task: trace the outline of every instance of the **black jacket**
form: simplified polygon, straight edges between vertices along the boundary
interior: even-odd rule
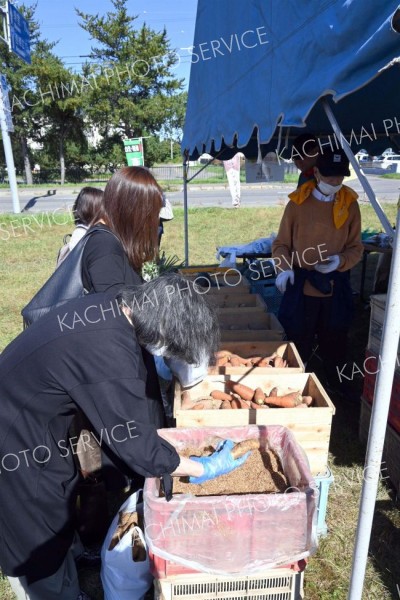
[[[77,476],[73,454],[76,450],[76,440],[68,440],[68,429],[78,406],[92,423],[94,433],[121,460],[143,476],[157,476],[174,471],[180,460],[173,447],[157,435],[145,389],[148,376],[134,330],[117,306],[112,293],[90,295],[70,302],[43,317],[18,336],[0,356],[0,565],[4,573],[11,576],[26,576],[30,582],[50,575],[58,569],[72,540],[74,529],[73,521]]]

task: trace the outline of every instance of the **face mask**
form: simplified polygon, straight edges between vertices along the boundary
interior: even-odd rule
[[[145,346],[146,350],[154,356],[164,356],[164,355],[167,350],[167,346],[163,345],[165,346],[157,347],[149,346]]]
[[[336,193],[341,189],[342,185],[343,184],[341,184],[334,186],[324,182],[320,180],[317,185],[322,194],[328,196],[332,195]]]
[[[179,359],[171,358],[167,358],[165,362],[172,372],[179,380],[182,387],[187,387],[192,386],[201,381],[208,375],[208,360],[204,360],[198,365],[189,364]]]

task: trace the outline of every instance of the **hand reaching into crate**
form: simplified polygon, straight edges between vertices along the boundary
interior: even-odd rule
[[[214,453],[209,456],[196,457],[191,455],[190,459],[200,463],[203,465],[204,471],[203,475],[199,477],[190,477],[189,480],[190,483],[200,484],[230,472],[245,463],[250,453],[251,452],[247,452],[242,456],[235,459],[231,452],[234,446],[233,440],[223,440],[218,445]]]

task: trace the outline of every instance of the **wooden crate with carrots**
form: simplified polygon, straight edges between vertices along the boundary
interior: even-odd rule
[[[238,342],[222,342],[220,350],[217,354],[217,364],[209,369],[209,374],[236,374],[240,375],[253,373],[254,374],[272,373],[286,375],[305,371],[304,365],[300,357],[294,344],[289,342],[271,341],[240,341]],[[281,359],[278,363],[278,358]]]
[[[176,382],[174,402],[174,415],[177,427],[232,426],[253,424],[262,425],[282,425],[292,430],[297,440],[307,455],[313,475],[326,473],[332,418],[335,412],[335,408],[315,374],[305,373],[280,374],[268,373],[257,374],[253,372],[245,375],[229,374],[211,374],[200,383],[190,388],[184,389]],[[242,399],[232,402],[234,396],[239,396],[233,386],[238,383],[255,392],[259,387],[267,397],[266,403],[256,408],[253,402],[246,404],[246,400]],[[270,398],[286,398],[282,403],[290,406],[288,398],[294,399],[290,408],[278,408],[276,403],[268,403],[268,398],[271,392],[275,395]],[[224,401],[211,396],[212,392],[222,392],[231,396],[231,406],[223,405]]]

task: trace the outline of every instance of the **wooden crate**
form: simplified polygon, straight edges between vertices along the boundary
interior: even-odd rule
[[[174,415],[177,427],[234,426],[253,424],[262,425],[281,425],[291,429],[295,437],[306,453],[310,464],[312,475],[325,474],[327,469],[329,444],[332,418],[335,413],[335,408],[315,374],[306,373],[282,374],[272,374],[270,372],[261,374],[238,375],[226,374],[210,375],[198,384],[184,391],[177,382],[175,387],[174,406]],[[301,390],[302,395],[311,395],[314,400],[314,406],[304,409],[265,409],[257,410],[253,409],[223,410],[182,410],[181,405],[183,391],[189,393],[191,397],[195,398],[209,395],[212,390],[226,391],[225,383],[228,379],[238,381],[252,388],[260,387],[268,391],[273,387],[277,386],[284,389]]]
[[[250,308],[261,308],[266,311],[266,305],[263,299],[259,294],[241,293],[234,294],[230,293],[224,293],[221,288],[220,293],[206,295],[207,300],[218,310],[228,310]]]
[[[294,344],[289,342],[282,343],[278,341],[261,342],[244,341],[240,342],[223,342],[219,350],[226,350],[241,357],[246,358],[253,356],[268,356],[276,352],[284,359],[286,360],[289,366],[281,369],[273,368],[273,374],[288,374],[304,372],[305,368]],[[251,371],[254,374],[271,373],[271,368],[255,367],[251,368],[244,366],[237,367],[227,366],[221,367],[209,367],[209,374],[243,374]]]
[[[223,343],[228,342],[238,342],[245,341],[249,342],[256,341],[275,341],[282,340],[285,334],[282,326],[275,315],[271,313],[264,313],[258,316],[245,314],[241,315],[237,312],[236,314],[218,315],[221,331],[221,339]]]
[[[386,431],[383,454],[382,460],[383,462],[381,470],[382,472],[382,477],[388,475],[392,483],[396,490],[398,495],[400,494],[400,463],[399,459],[400,453],[400,436],[388,423]],[[367,443],[371,416],[372,408],[365,398],[361,398],[361,408],[359,428],[359,438],[362,443]]]

